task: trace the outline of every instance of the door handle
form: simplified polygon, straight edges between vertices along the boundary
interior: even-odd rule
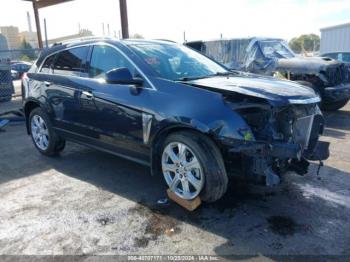
[[[51,85],[51,82],[45,81],[44,82],[45,86],[48,87]]]
[[[86,96],[86,97],[90,99],[93,98],[93,95],[91,91],[83,91],[82,94]]]

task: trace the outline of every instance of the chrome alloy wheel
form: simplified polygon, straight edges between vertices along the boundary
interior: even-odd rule
[[[31,133],[34,141],[37,147],[44,151],[48,148],[49,144],[49,134],[48,129],[45,122],[42,117],[41,117],[38,115],[34,115],[31,120]]]
[[[204,177],[201,166],[198,159],[188,146],[182,143],[178,142],[174,142],[167,145],[164,150],[162,156],[162,171],[167,184],[172,191],[180,197],[187,200],[192,199],[199,195],[203,187],[204,183]]]

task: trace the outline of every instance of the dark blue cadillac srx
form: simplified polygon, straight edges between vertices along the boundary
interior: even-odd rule
[[[322,160],[328,158],[328,143],[317,141],[323,130],[324,120],[318,107],[319,97],[310,88],[291,82],[228,70],[223,66],[185,46],[168,41],[127,40],[119,41],[107,38],[90,38],[55,45],[43,53],[23,79],[24,109],[28,133],[32,138],[34,145],[42,154],[52,156],[64,149],[66,139],[114,154],[150,166],[152,174],[160,174],[173,192],[183,199],[192,199],[199,195],[202,200],[211,202],[220,198],[226,191],[229,175],[242,175],[250,179],[272,185],[278,184],[282,174],[289,170],[302,174],[308,173],[308,160]]]

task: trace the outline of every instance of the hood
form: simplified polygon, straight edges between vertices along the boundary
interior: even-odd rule
[[[280,80],[270,77],[265,77],[248,74],[247,75],[237,76],[223,76],[213,77],[195,80],[188,82],[190,84],[199,87],[209,89],[216,92],[225,93],[231,92],[253,97],[261,98],[267,100],[269,104],[276,106],[290,104],[303,104],[316,103],[320,101],[320,99],[311,88],[290,81]]]
[[[288,71],[296,73],[305,74],[310,73],[314,74],[315,73],[319,73],[320,71],[324,71],[327,67],[331,67],[336,66],[342,64],[341,62],[325,57],[295,57],[291,58],[282,58],[277,60],[277,69],[280,70]]]

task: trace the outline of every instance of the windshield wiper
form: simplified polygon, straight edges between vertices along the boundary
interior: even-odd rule
[[[227,76],[233,74],[232,72],[217,72],[217,73],[209,75],[193,77],[185,77],[174,80],[177,81],[189,81],[201,79],[213,77],[218,76]]]
[[[199,76],[195,77],[184,77],[174,80],[177,81],[190,81],[200,79],[210,77],[208,76]]]
[[[232,72],[218,72],[215,74],[210,76],[227,76],[233,74]]]

